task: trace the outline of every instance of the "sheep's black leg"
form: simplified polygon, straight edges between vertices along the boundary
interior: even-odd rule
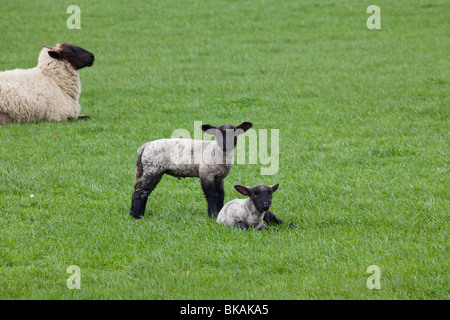
[[[220,211],[223,207],[224,203],[224,182],[223,180],[217,181],[219,180],[215,180],[214,182],[217,194],[217,211],[220,212]]]
[[[208,208],[208,216],[211,218],[216,218],[218,214],[217,208],[217,204],[218,194],[215,185],[213,181],[205,180],[201,180],[201,185],[207,202]]]
[[[248,223],[245,221],[239,221],[237,222],[236,222],[235,226],[238,228],[242,230],[247,230],[249,227]]]
[[[132,203],[130,211],[130,215],[137,219],[138,219],[144,216],[146,204],[149,196],[153,189],[154,189],[161,179],[163,174],[159,173],[157,174],[145,174],[141,180],[136,183],[134,188],[135,190],[132,196]]]
[[[271,211],[267,211],[264,216],[264,222],[268,223],[269,224],[276,225],[286,223],[272,213]],[[291,223],[289,223],[289,227],[295,227],[295,225]]]

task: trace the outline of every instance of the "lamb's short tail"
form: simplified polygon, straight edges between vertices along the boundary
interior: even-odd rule
[[[139,147],[137,150],[136,170],[136,172],[134,176],[135,179],[138,180],[143,176],[143,171],[142,160],[141,158],[146,146],[147,146],[148,142]]]

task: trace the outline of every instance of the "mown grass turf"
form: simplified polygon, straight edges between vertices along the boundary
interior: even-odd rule
[[[41,46],[68,41],[96,53],[95,65],[80,71],[83,88],[81,97],[82,113],[93,117],[86,121],[1,126],[0,132],[0,299],[449,299],[448,223],[449,201],[448,157],[449,143],[449,4],[445,1],[380,1],[382,30],[368,30],[366,25],[368,1],[187,1],[122,1],[106,2],[76,1],[81,9],[81,30],[68,30],[66,25],[68,1],[6,1],[1,10],[0,70],[35,67]],[[260,165],[235,165],[225,183],[226,201],[239,197],[232,184],[258,185],[281,182],[271,208],[281,218],[296,224],[297,228],[275,227],[263,232],[244,232],[222,227],[206,216],[206,204],[198,180],[164,177],[150,197],[145,217],[137,222],[128,215],[134,182],[136,148],[146,141],[170,137],[174,129],[183,128],[193,133],[194,120],[216,125],[252,121],[255,129],[280,129],[280,169],[274,176],[260,176]],[[66,267],[77,264],[81,270],[81,290],[68,290]],[[381,290],[368,290],[366,268],[374,264],[381,268]]]

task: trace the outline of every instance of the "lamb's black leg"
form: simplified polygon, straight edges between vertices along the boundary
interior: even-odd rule
[[[202,189],[204,193],[207,202],[208,208],[208,216],[211,218],[217,218],[218,213],[217,208],[217,204],[218,194],[217,192],[213,181],[202,179],[201,182]]]
[[[276,225],[286,223],[272,213],[271,211],[267,211],[264,216],[264,218],[263,220],[268,224]],[[291,223],[289,223],[289,227],[295,227],[295,225]]]
[[[235,226],[238,228],[242,230],[247,230],[249,227],[248,223],[245,221],[239,221],[237,222],[236,222]]]
[[[140,219],[143,215],[144,216],[146,204],[149,196],[161,179],[163,174],[159,173],[157,174],[144,174],[143,178],[135,184],[134,188],[135,190],[132,196],[132,203],[130,211],[130,215],[136,219]]]
[[[134,217],[135,219],[139,219],[144,215],[147,201],[149,196],[150,192],[146,190],[138,190],[133,193],[132,198],[132,203],[130,211],[130,215]]]
[[[214,182],[217,194],[217,211],[220,212],[220,211],[223,207],[224,203],[224,182],[223,180],[217,181],[219,180],[215,180]]]
[[[275,225],[282,224],[283,222],[280,218],[276,217],[271,211],[267,211],[264,216],[264,217],[263,221],[269,224]]]

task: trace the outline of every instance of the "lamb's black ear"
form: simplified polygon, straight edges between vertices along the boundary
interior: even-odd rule
[[[236,129],[240,129],[244,131],[242,132],[245,132],[252,127],[253,124],[250,122],[244,122],[242,123],[237,126],[236,125]]]
[[[246,187],[239,185],[234,185],[235,190],[242,194],[242,195],[249,196],[250,196],[250,190]]]
[[[206,131],[210,129],[217,129],[217,127],[207,124],[203,125],[201,126],[203,127],[201,127],[203,131]]]
[[[62,57],[62,53],[61,51],[57,51],[51,50],[49,51],[48,52],[49,56],[55,59],[61,59]]]
[[[276,184],[271,187],[272,188],[272,192],[274,192],[278,189],[279,185],[279,183]]]

